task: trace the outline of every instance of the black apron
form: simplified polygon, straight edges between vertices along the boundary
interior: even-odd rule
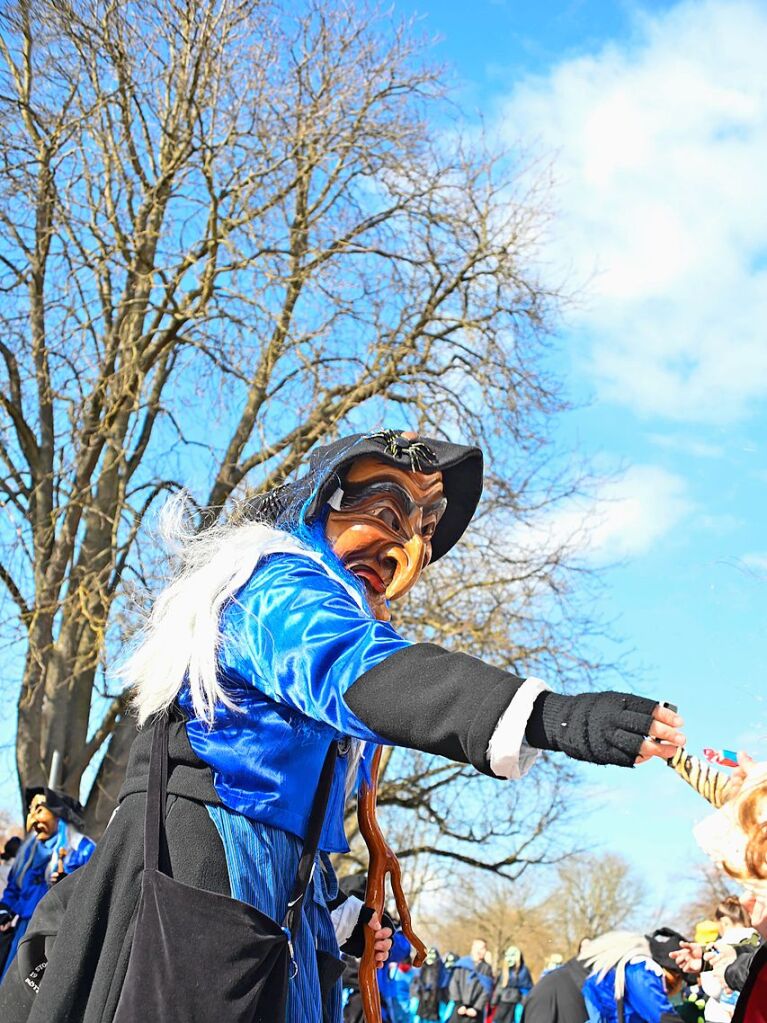
[[[247,903],[178,882],[160,871],[160,844],[164,841],[168,754],[168,719],[163,717],[154,726],[146,804],[142,888],[128,966],[113,1023],[148,1023],[157,1019],[167,1023],[281,1023],[285,1018],[289,982],[298,967],[292,954],[301,919],[302,902],[311,877],[338,753],[336,741],[331,743],[324,763],[306,831],[306,836],[288,909],[281,925]]]

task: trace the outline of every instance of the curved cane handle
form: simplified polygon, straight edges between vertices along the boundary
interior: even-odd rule
[[[386,841],[376,817],[378,779],[382,747],[378,746],[375,752],[370,769],[370,784],[363,782],[360,787],[358,803],[358,814],[360,831],[368,849],[369,859],[365,903],[381,920],[385,901],[385,878],[390,875],[398,913],[400,917],[402,930],[415,951],[414,964],[420,967],[428,950],[412,929],[411,918],[401,883],[401,870],[396,856]],[[366,1023],[381,1023],[381,1005],[376,973],[374,933],[370,927],[365,927],[365,948],[359,968],[359,983],[361,999]]]
[[[699,794],[718,810],[727,801],[731,781],[730,777],[682,748],[677,750],[673,757],[666,763]]]

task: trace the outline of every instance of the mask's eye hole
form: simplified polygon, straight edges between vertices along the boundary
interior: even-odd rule
[[[399,532],[403,526],[399,515],[392,508],[384,507],[378,512],[377,517],[390,529],[395,532]]]

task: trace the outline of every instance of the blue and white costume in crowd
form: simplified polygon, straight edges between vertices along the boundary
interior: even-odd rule
[[[59,851],[63,849],[67,850],[61,865],[64,874],[70,874],[87,862],[95,849],[95,842],[75,828],[72,823],[59,819],[56,835],[49,841],[53,843],[52,851],[46,873],[50,884],[51,875],[58,869],[59,859]]]
[[[388,1010],[386,1018],[392,1023],[412,1023],[417,1003],[411,996],[411,985],[417,978],[420,971],[416,968],[396,962],[388,962],[380,972],[379,983],[382,1003]]]
[[[0,906],[18,918],[3,971],[3,976],[12,961],[19,943],[26,930],[34,910],[48,889],[49,885],[46,875],[56,839],[56,835],[45,842],[39,841],[34,833],[30,832],[23,841],[12,864],[4,891],[0,900]]]
[[[666,992],[662,968],[651,958],[644,956],[635,956],[625,966],[625,984],[623,1002],[623,1023],[659,1023],[664,1014],[676,1015]],[[587,978],[582,991],[589,1015],[589,1023],[618,1023],[619,1018],[615,995],[615,970],[613,969],[600,978],[596,973]]]
[[[89,859],[95,847],[95,843],[75,829],[71,824],[59,819],[56,834],[46,840],[39,840],[32,831],[27,835],[19,849],[8,876],[6,887],[0,899],[0,906],[18,917],[12,941],[1,976],[7,971],[36,907],[50,887],[52,874],[58,869],[60,849],[65,848],[69,851],[63,862],[64,873],[71,873]]]

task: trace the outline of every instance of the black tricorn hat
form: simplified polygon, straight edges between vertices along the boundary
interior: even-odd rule
[[[412,437],[395,430],[384,430],[375,433],[350,435],[318,448],[310,454],[309,473],[292,483],[288,483],[255,498],[250,505],[251,514],[278,526],[285,522],[289,512],[301,504],[306,504],[304,514],[307,524],[317,520],[331,497],[342,484],[345,474],[353,462],[364,456],[372,456],[387,464],[413,471],[442,473],[447,506],[432,538],[432,562],[436,561],[451,549],[464,533],[475,512],[482,492],[483,478],[483,455],[479,447],[455,444],[432,438]]]
[[[72,824],[77,828],[82,828],[84,824],[84,808],[77,799],[61,791],[41,786],[27,787],[25,791],[25,799],[27,810],[29,810],[32,800],[37,795],[44,795],[46,806],[56,817]]]

